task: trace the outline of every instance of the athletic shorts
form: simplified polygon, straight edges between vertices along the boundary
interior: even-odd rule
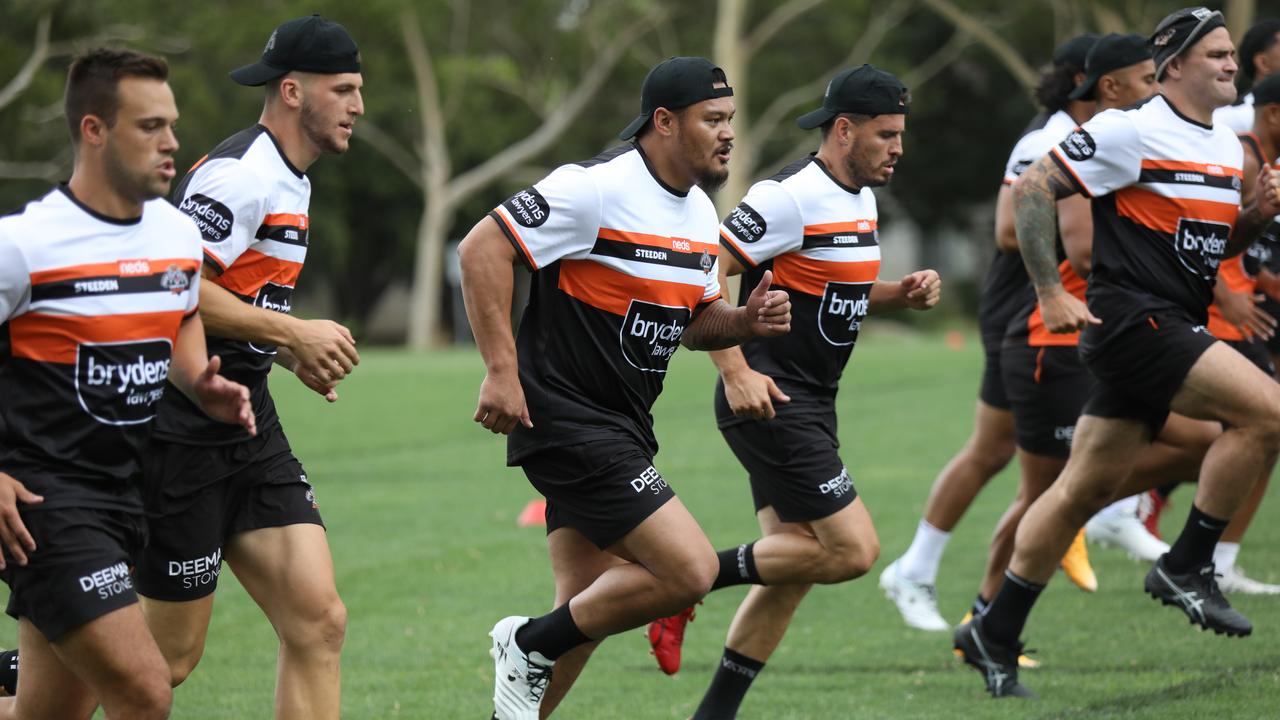
[[[11,590],[6,612],[14,618],[26,617],[52,643],[66,633],[109,613],[136,603],[137,596],[130,570],[131,556],[146,542],[146,525],[143,515],[119,510],[67,507],[45,510],[20,509],[21,516],[38,549],[28,554],[28,564],[21,567],[10,559],[0,576]]]
[[[1259,305],[1261,308],[1275,318],[1280,319],[1280,303],[1268,296]],[[1280,333],[1278,333],[1262,343],[1270,355],[1280,355]]]
[[[1127,308],[1118,308],[1110,312],[1105,303],[1095,303],[1091,298],[1090,309],[1104,324],[1087,328],[1082,336],[1081,355],[1089,371],[1097,378],[1098,384],[1086,404],[1083,414],[1101,417],[1138,420],[1146,424],[1153,438],[1158,434],[1168,416],[1170,404],[1195,362],[1216,340],[1184,311],[1172,308],[1162,308],[1136,314]]]
[[[979,399],[987,405],[1000,410],[1011,410],[1011,405],[1005,384],[1002,367],[1002,336],[989,336],[984,335],[982,341],[984,352],[984,365],[979,394]]]
[[[1240,353],[1269,377],[1275,378],[1275,369],[1268,346],[1264,341],[1256,340],[1234,340],[1225,342]]]
[[[653,464],[651,455],[637,445],[622,440],[601,440],[577,444],[543,449],[521,460],[521,466],[532,486],[547,499],[545,518],[548,534],[562,527],[574,528],[602,550],[614,545],[676,495]]]
[[[1076,423],[1087,399],[1093,390],[1095,381],[1080,359],[1077,347],[1036,347],[1009,344],[1002,352],[1002,367],[1013,413],[1017,445],[1024,451],[1039,455],[1064,459],[1068,457]]]
[[[839,446],[835,433],[836,420],[834,412],[803,415],[788,414],[771,420],[753,420],[721,428],[723,437],[748,474],[756,512],[772,506],[781,521],[794,523],[809,522],[828,517],[852,503],[858,495],[837,451]]]
[[[145,467],[148,488],[146,502],[151,541],[137,556],[138,591],[148,598],[174,602],[196,600],[215,592],[226,540],[235,534],[256,529],[302,524],[323,525],[313,489],[278,425],[259,442],[258,438],[234,445],[199,446],[153,441],[151,457]],[[164,489],[177,484],[179,474],[206,473],[211,481],[191,493],[175,496]]]

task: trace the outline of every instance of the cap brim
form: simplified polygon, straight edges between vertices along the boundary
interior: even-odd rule
[[[624,141],[632,139],[643,127],[650,117],[651,113],[646,113],[640,115],[631,122],[618,136],[619,139]]]
[[[1071,100],[1092,99],[1094,89],[1099,78],[1090,75],[1066,97]]]
[[[262,62],[251,64],[232,71],[229,75],[236,83],[247,86],[261,86],[288,73],[290,70],[273,67]]]
[[[836,113],[824,108],[820,108],[798,118],[795,123],[802,129],[808,130],[820,127],[829,120],[836,116]]]

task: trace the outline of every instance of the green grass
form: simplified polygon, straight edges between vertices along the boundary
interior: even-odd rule
[[[1234,601],[1258,626],[1253,637],[1240,641],[1192,631],[1176,610],[1160,607],[1140,592],[1144,567],[1104,549],[1092,554],[1101,587],[1096,595],[1081,593],[1060,576],[1051,584],[1025,632],[1046,667],[1024,674],[1041,699],[1031,702],[991,702],[982,691],[980,677],[951,657],[948,635],[908,630],[875,584],[878,571],[908,545],[934,476],[969,433],[980,362],[976,341],[951,351],[939,339],[868,335],[848,369],[840,398],[842,455],[876,523],[884,551],[871,575],[845,585],[815,589],[802,607],[787,638],[752,689],[741,718],[839,718],[1275,717],[1280,710],[1280,598],[1238,598]],[[350,620],[344,659],[344,718],[488,718],[492,679],[486,631],[506,614],[538,614],[549,607],[553,592],[541,529],[516,528],[515,515],[535,494],[519,471],[504,467],[504,443],[470,422],[483,367],[471,351],[423,355],[370,350],[335,406],[327,406],[287,375],[276,378],[275,388],[286,428],[318,491]],[[656,463],[719,548],[749,540],[757,533],[744,475],[715,431],[710,407],[713,373],[705,356],[679,352],[655,412],[661,450]],[[612,638],[599,650],[557,718],[685,718],[692,712],[709,679],[742,587],[710,595],[688,633],[683,671],[669,679],[655,668],[640,630]],[[222,576],[206,657],[191,679],[175,693],[174,718],[269,718],[276,645],[270,626],[228,572]],[[1014,490],[1016,465],[994,480],[954,533],[938,583],[944,614],[958,620],[977,588],[990,532]],[[1240,561],[1258,579],[1280,582],[1280,511],[1273,491],[1254,523]],[[1176,534],[1192,494],[1184,488],[1163,530]],[[12,643],[12,624],[0,636]]]

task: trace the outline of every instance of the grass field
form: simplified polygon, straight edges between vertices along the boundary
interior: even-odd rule
[[[1082,593],[1060,576],[1050,585],[1025,633],[1045,669],[1024,673],[1039,700],[994,702],[985,697],[979,676],[951,657],[948,635],[908,630],[875,584],[879,570],[908,545],[934,475],[968,434],[980,362],[976,341],[951,350],[939,339],[867,335],[847,372],[840,399],[842,454],[881,534],[882,560],[869,576],[841,586],[818,588],[807,598],[787,638],[745,701],[741,718],[1193,718],[1280,717],[1280,598],[1235,598],[1257,627],[1251,639],[1231,640],[1191,630],[1179,612],[1156,604],[1140,592],[1145,568],[1107,549],[1092,553],[1101,587],[1095,596]],[[516,528],[515,515],[535,495],[519,471],[503,467],[503,442],[470,422],[482,367],[474,352],[419,355],[369,350],[335,406],[327,406],[287,375],[276,378],[275,390],[288,433],[318,491],[350,620],[344,659],[344,718],[488,718],[492,686],[487,630],[502,615],[543,613],[551,601],[552,589],[541,529]],[[679,352],[655,412],[661,451],[656,462],[718,548],[749,540],[757,533],[744,476],[714,429],[710,406],[713,373],[705,356]],[[669,679],[655,668],[640,630],[605,642],[556,718],[686,718],[698,702],[721,650],[725,629],[745,589],[733,588],[709,596],[687,636],[684,670]],[[207,654],[193,677],[175,693],[174,718],[270,718],[276,641],[264,618],[227,571],[222,578]],[[944,613],[957,620],[977,588],[988,536],[1014,489],[1016,465],[994,480],[955,532],[938,583]],[[1258,579],[1280,582],[1280,508],[1274,487],[1247,539],[1240,561]],[[1182,489],[1164,526],[1165,535],[1176,533],[1190,504],[1191,489]],[[12,643],[11,623],[0,638]]]

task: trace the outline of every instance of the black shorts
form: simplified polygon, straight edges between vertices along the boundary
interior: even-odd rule
[[[1234,348],[1269,377],[1275,378],[1276,369],[1271,358],[1271,354],[1265,342],[1256,340],[1236,340],[1226,341],[1228,345]]]
[[[1082,334],[1081,355],[1089,371],[1097,378],[1098,384],[1086,404],[1082,414],[1100,417],[1139,420],[1147,425],[1152,438],[1158,434],[1169,414],[1170,403],[1196,361],[1216,340],[1184,311],[1172,308],[1164,308],[1138,313],[1129,308],[1117,308],[1110,313],[1105,303],[1096,303],[1091,298],[1090,311],[1103,320],[1102,325],[1090,326]]]
[[[748,474],[756,512],[772,506],[781,521],[797,523],[813,521],[828,517],[852,503],[858,495],[838,453],[839,444],[835,434],[836,420],[834,412],[804,415],[788,414],[769,420],[752,420],[720,429],[727,443]]]
[[[979,399],[987,405],[1000,410],[1011,410],[1011,405],[1003,375],[1001,354],[1002,350],[1002,337],[983,335],[982,340],[984,352],[984,365],[979,394]]]
[[[143,515],[119,510],[66,507],[53,509],[20,510],[21,517],[36,544],[37,550],[28,554],[28,565],[20,566],[10,560],[0,576],[11,590],[6,612],[14,618],[26,617],[51,643],[68,632],[109,613],[138,602],[130,570],[131,557],[146,541],[146,525]]]
[[[1003,349],[1002,366],[1014,417],[1017,446],[1028,453],[1064,459],[1068,457],[1077,419],[1095,384],[1094,378],[1085,367],[1075,346],[1036,347],[1010,344]]]
[[[155,441],[146,469],[147,485],[146,502],[151,541],[137,556],[138,591],[148,598],[175,602],[195,600],[215,592],[226,540],[235,534],[251,530],[299,524],[323,525],[313,489],[278,425],[263,438],[224,446],[195,446]],[[175,484],[179,475],[193,472],[210,473],[217,482],[194,483],[200,488],[182,496],[164,491]]]
[[[543,449],[521,460],[520,464],[530,483],[547,499],[546,522],[548,534],[562,527],[574,528],[602,550],[611,547],[676,495],[652,463],[652,456],[645,450],[626,440],[603,440]]]
[[[1268,296],[1259,305],[1261,308],[1275,318],[1280,319],[1280,303]],[[1262,343],[1270,355],[1280,355],[1280,333],[1278,333]]]

